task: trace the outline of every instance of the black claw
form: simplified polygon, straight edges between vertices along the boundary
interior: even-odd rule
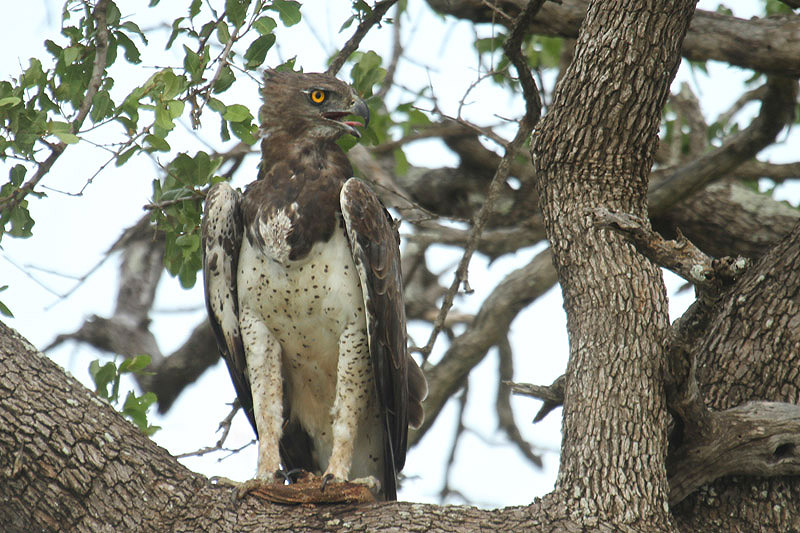
[[[275,472],[276,477],[281,477],[288,484],[292,484],[296,483],[299,474],[303,473],[303,469],[299,468],[292,469],[287,471],[282,468]]]
[[[296,468],[289,470],[286,474],[290,484],[295,483],[296,483],[301,474],[305,471],[301,468]]]
[[[329,473],[324,476],[322,482],[321,488],[321,492],[324,492],[326,486],[330,481],[334,479],[334,475]]]

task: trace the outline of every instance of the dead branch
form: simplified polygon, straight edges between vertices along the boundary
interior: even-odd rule
[[[543,386],[525,383],[506,382],[510,388],[511,392],[532,397],[538,399],[543,400],[543,404],[533,420],[534,424],[542,420],[552,411],[563,404],[564,398],[565,381],[566,377],[562,373],[550,386]]]
[[[718,295],[723,286],[729,285],[748,267],[749,261],[743,258],[715,260],[708,256],[695,246],[678,231],[677,239],[673,241],[666,240],[650,228],[649,222],[626,213],[613,213],[603,208],[598,208],[593,215],[600,226],[615,230],[633,243],[637,250],[656,264],[672,271],[704,291],[709,291],[714,295]]]

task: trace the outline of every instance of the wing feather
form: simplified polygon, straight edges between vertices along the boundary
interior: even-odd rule
[[[346,182],[341,191],[340,202],[353,257],[361,282],[367,320],[368,341],[378,397],[382,408],[384,426],[385,468],[384,482],[387,499],[396,499],[396,474],[404,467],[407,445],[408,421],[408,397],[406,335],[406,322],[400,261],[399,238],[391,217],[367,185],[355,177]]]
[[[253,410],[253,403],[246,363],[245,353],[239,325],[239,314],[237,288],[237,271],[243,231],[240,194],[226,183],[222,182],[215,185],[210,189],[206,198],[202,227],[203,264],[205,299],[210,322],[217,340],[218,347],[226,363],[240,403],[257,435],[257,431]]]

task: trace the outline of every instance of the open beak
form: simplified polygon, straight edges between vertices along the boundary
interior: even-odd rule
[[[327,119],[334,120],[346,126],[346,132],[357,138],[361,138],[361,132],[355,127],[366,127],[369,123],[370,113],[369,108],[365,102],[360,98],[356,98],[355,102],[349,109],[341,111],[332,111],[322,114]],[[354,115],[363,118],[364,122],[349,120],[344,120]]]

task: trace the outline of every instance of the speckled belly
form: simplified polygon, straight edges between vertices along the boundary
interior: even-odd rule
[[[329,441],[332,420],[331,413],[336,391],[337,367],[341,337],[346,327],[360,326],[366,347],[364,304],[358,276],[343,231],[337,228],[329,241],[317,243],[303,260],[279,262],[263,253],[259,253],[260,265],[251,266],[249,273],[240,267],[238,282],[240,301],[247,300],[251,308],[259,309],[263,321],[281,345],[285,392],[294,413],[304,413],[299,420],[311,436]]]

